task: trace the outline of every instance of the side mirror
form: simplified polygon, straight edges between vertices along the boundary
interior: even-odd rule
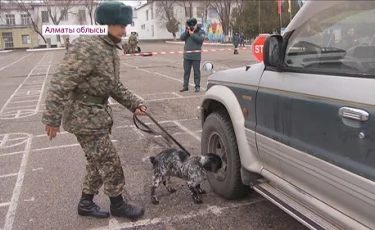
[[[208,61],[207,61],[203,63],[202,66],[202,70],[205,71],[210,71],[211,73],[215,73],[213,63],[212,63]]]
[[[280,35],[271,35],[266,38],[266,39],[264,43],[263,52],[263,58],[265,66],[274,67],[278,68],[282,66],[283,56],[283,37]]]

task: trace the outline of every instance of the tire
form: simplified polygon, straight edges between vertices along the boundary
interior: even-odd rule
[[[227,168],[225,177],[222,181],[215,175],[211,173],[207,174],[209,183],[211,186],[214,192],[222,198],[229,200],[240,199],[246,197],[250,192],[250,188],[242,183],[240,170],[241,168],[241,163],[240,159],[235,135],[229,115],[227,115],[226,111],[216,111],[209,115],[203,125],[201,147],[202,153],[207,153],[210,151],[215,153],[210,146],[216,146],[214,141],[217,137],[221,138],[226,154],[226,162]],[[225,165],[223,164],[223,169]]]

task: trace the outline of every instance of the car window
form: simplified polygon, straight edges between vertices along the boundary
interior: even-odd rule
[[[375,77],[375,1],[369,1],[359,2],[351,1],[337,4],[316,14],[300,26],[294,30],[289,38],[285,53],[285,66],[302,69],[337,73],[346,73],[368,77]]]

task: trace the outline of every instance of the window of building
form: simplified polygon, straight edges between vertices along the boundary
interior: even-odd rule
[[[154,13],[152,5],[150,10],[151,16],[151,20],[155,19],[154,18]]]
[[[31,23],[30,17],[26,14],[22,14],[21,17],[21,21],[22,25],[30,25]]]
[[[22,44],[30,44],[30,35],[22,35]]]
[[[135,26],[135,22],[133,20],[131,26],[135,27],[133,26]]]
[[[198,18],[202,18],[204,15],[204,7],[197,7],[197,16]]]
[[[49,16],[48,11],[42,11],[41,14],[42,19],[42,23],[48,23],[49,21]]]
[[[148,21],[148,10],[146,10],[146,21]]]
[[[336,4],[318,12],[313,16],[295,28],[290,28],[293,32],[290,37],[285,52],[285,68],[298,69],[298,71],[334,73],[345,73],[363,76],[368,75],[374,76],[375,44],[375,27],[374,29],[375,19],[374,15],[375,9],[375,2],[369,1],[359,4],[354,1],[343,4]]]
[[[151,26],[152,37],[154,37],[154,25]]]
[[[15,15],[13,14],[7,14],[6,17],[6,24],[9,25],[15,25],[16,24],[15,21]]]
[[[145,28],[145,24],[143,24],[142,26],[141,24],[141,29],[144,30]]]

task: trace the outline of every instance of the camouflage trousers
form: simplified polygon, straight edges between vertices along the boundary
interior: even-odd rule
[[[137,48],[137,45],[130,45],[130,53],[135,53]]]
[[[114,146],[108,134],[98,134],[94,135],[75,135],[85,154],[86,158],[86,173],[83,184],[82,192],[86,194],[98,194],[101,187],[104,183],[104,192],[107,196],[112,197],[118,196],[124,192],[125,179],[120,159]]]

